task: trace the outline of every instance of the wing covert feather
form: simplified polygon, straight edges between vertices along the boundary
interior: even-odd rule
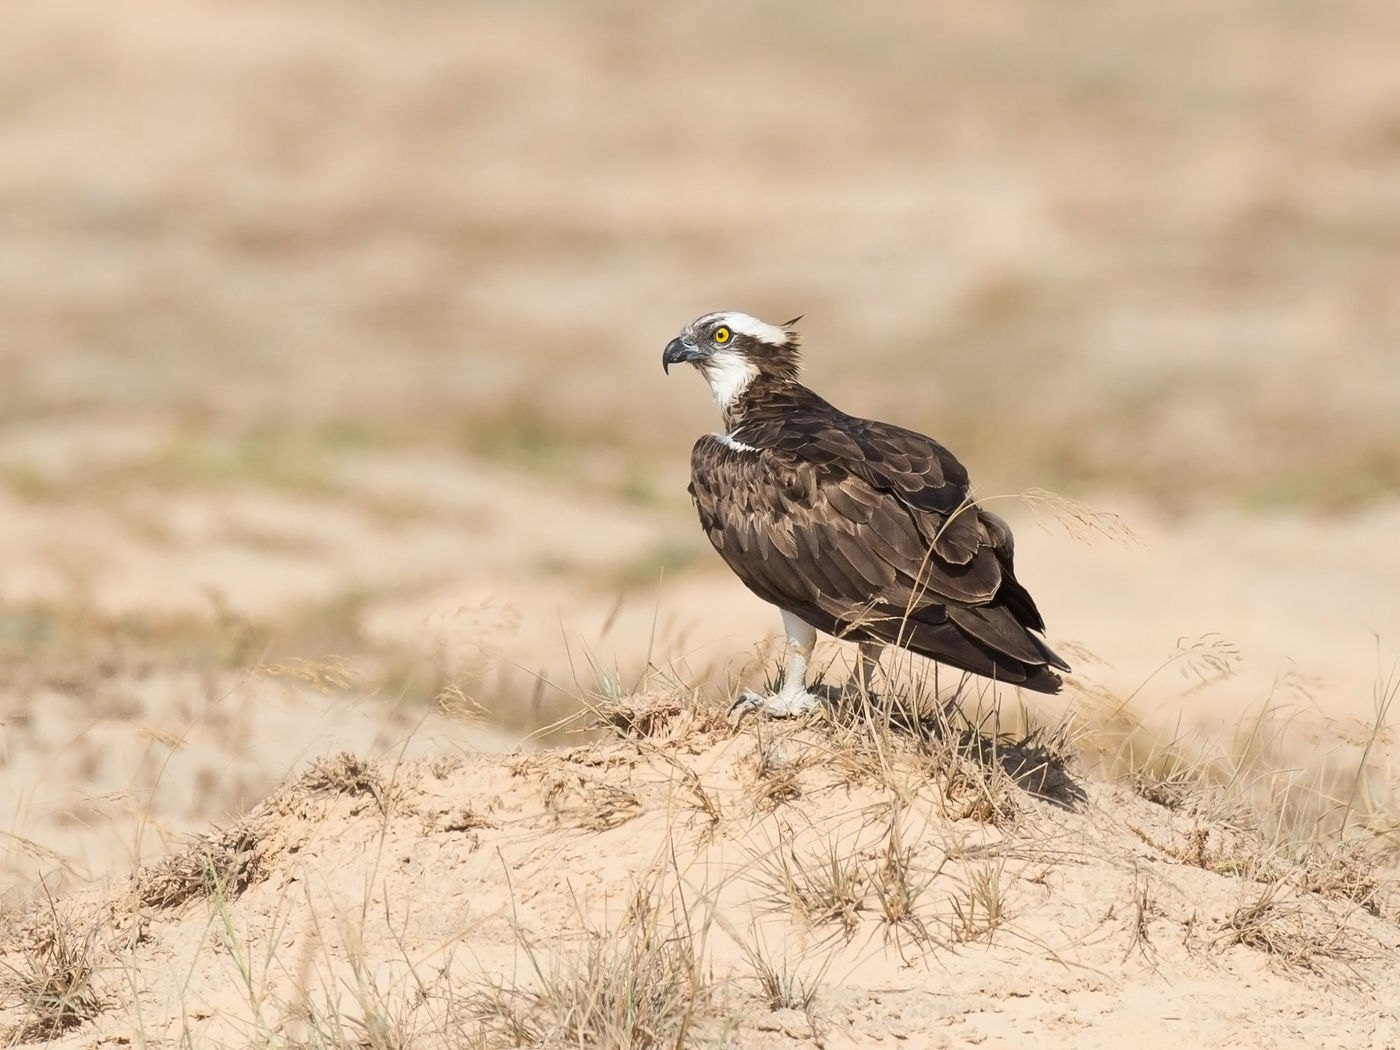
[[[898,427],[840,416],[836,426],[829,414],[819,419],[786,418],[745,425],[730,443],[703,436],[693,449],[691,490],[703,528],[723,560],[757,596],[836,636],[892,642],[962,669],[1045,691],[1058,690],[1060,680],[1045,665],[1064,663],[1026,629],[1044,630],[1031,596],[1014,578],[1011,533],[1002,520],[971,502],[965,469],[939,443]]]

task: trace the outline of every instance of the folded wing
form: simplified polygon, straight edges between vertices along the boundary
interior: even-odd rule
[[[692,491],[704,529],[719,553],[746,585],[760,597],[839,637],[896,644],[954,667],[1046,692],[1058,691],[1060,679],[1051,668],[1069,669],[1035,633],[1045,627],[1030,595],[1014,578],[1012,537],[1004,521],[969,500],[966,472],[953,456],[932,439],[898,427],[846,417],[838,429],[825,420],[788,419],[772,433],[747,436],[751,451],[707,437],[696,443],[692,459]]]

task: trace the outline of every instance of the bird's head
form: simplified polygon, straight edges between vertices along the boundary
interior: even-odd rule
[[[700,370],[710,385],[721,410],[727,409],[758,376],[778,381],[795,381],[800,369],[799,336],[791,327],[800,317],[779,326],[737,311],[722,311],[704,315],[686,325],[681,334],[667,344],[662,356],[663,367],[668,373],[670,364],[690,363]]]

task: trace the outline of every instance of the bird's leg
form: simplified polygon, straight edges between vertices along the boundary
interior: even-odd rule
[[[785,610],[781,610],[786,637],[786,664],[784,676],[777,692],[765,696],[751,691],[745,691],[731,708],[731,712],[739,709],[741,717],[756,710],[773,717],[785,717],[807,713],[824,705],[823,700],[807,690],[805,679],[817,634],[816,630],[799,617]]]
[[[870,641],[860,641],[858,647],[856,666],[843,691],[847,695],[868,699],[874,696],[872,688],[874,677],[879,668],[879,662],[885,643]]]

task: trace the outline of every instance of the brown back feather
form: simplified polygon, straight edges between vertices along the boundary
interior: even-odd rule
[[[1028,592],[1014,579],[1012,534],[1004,521],[971,502],[966,471],[947,449],[928,437],[892,425],[846,416],[796,382],[760,375],[731,412],[734,440],[759,451],[740,451],[707,435],[693,449],[691,491],[703,526],[716,549],[745,584],[761,598],[798,614],[819,629],[847,638],[892,642],[955,667],[1044,691],[1057,691],[1060,680],[1048,666],[1068,667],[1029,631],[1043,630],[1043,621]]]

